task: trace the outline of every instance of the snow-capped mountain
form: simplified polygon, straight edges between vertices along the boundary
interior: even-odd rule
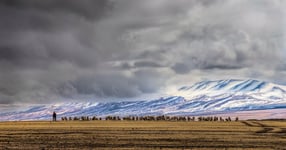
[[[243,111],[258,110],[265,110],[281,108],[286,110],[286,87],[281,85],[255,80],[220,80],[216,81],[205,81],[197,83],[191,86],[184,86],[178,89],[175,95],[162,97],[157,99],[129,101],[113,102],[83,102],[63,103],[47,105],[41,105],[33,106],[24,111],[3,113],[0,116],[0,120],[39,120],[50,119],[51,113],[55,111],[61,116],[106,116],[110,115],[123,116],[135,115],[139,116],[150,115],[209,115],[221,113],[231,113]]]
[[[192,99],[197,96],[206,95],[211,96],[215,96],[223,94],[248,95],[252,96],[259,99],[281,99],[285,98],[286,88],[286,86],[278,85],[261,81],[255,80],[236,80],[232,79],[232,80],[207,81],[199,82],[191,86],[186,86],[182,87],[178,90],[182,96],[183,94],[185,98],[186,97],[189,97],[187,98]]]

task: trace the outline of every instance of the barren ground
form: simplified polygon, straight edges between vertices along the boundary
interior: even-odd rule
[[[41,121],[36,122],[0,122],[0,149],[255,149],[259,150],[266,149],[286,149],[286,122],[272,121],[252,121],[230,122],[190,122],[138,121],[71,121],[65,122],[61,121],[57,122]]]

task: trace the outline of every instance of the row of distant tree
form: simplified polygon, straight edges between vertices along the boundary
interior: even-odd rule
[[[98,117],[94,116],[90,117],[89,116],[73,117],[61,117],[61,120],[64,121],[83,121],[102,120],[108,120],[119,121],[124,120],[129,121],[239,121],[239,119],[240,118],[236,117],[232,120],[231,117],[223,117],[211,116],[205,117],[201,116],[197,117],[191,116],[193,117],[187,116],[169,116],[163,115],[161,116],[125,116],[127,117],[114,116]]]

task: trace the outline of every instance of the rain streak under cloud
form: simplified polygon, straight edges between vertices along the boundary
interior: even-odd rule
[[[132,0],[6,0],[0,0],[0,105],[7,105],[19,103],[46,103],[76,99],[94,99],[102,97],[129,98],[151,93],[163,93],[168,92],[169,88],[204,80],[212,80],[234,78],[254,78],[286,85],[286,44],[285,38],[286,2],[281,0],[240,0],[234,1],[222,0]]]

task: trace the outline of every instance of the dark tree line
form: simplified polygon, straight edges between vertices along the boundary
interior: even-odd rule
[[[222,121],[220,122],[227,121],[232,121],[231,117],[226,117],[226,118],[214,116],[203,117],[201,116],[197,117],[191,116],[172,116],[163,115],[159,116],[128,116],[122,117],[118,116],[114,116],[98,117],[94,116],[90,117],[91,116],[70,117],[61,117],[61,120],[64,121],[87,121],[100,120],[104,120],[123,121]],[[233,120],[235,121],[239,121],[239,118],[237,117]]]

